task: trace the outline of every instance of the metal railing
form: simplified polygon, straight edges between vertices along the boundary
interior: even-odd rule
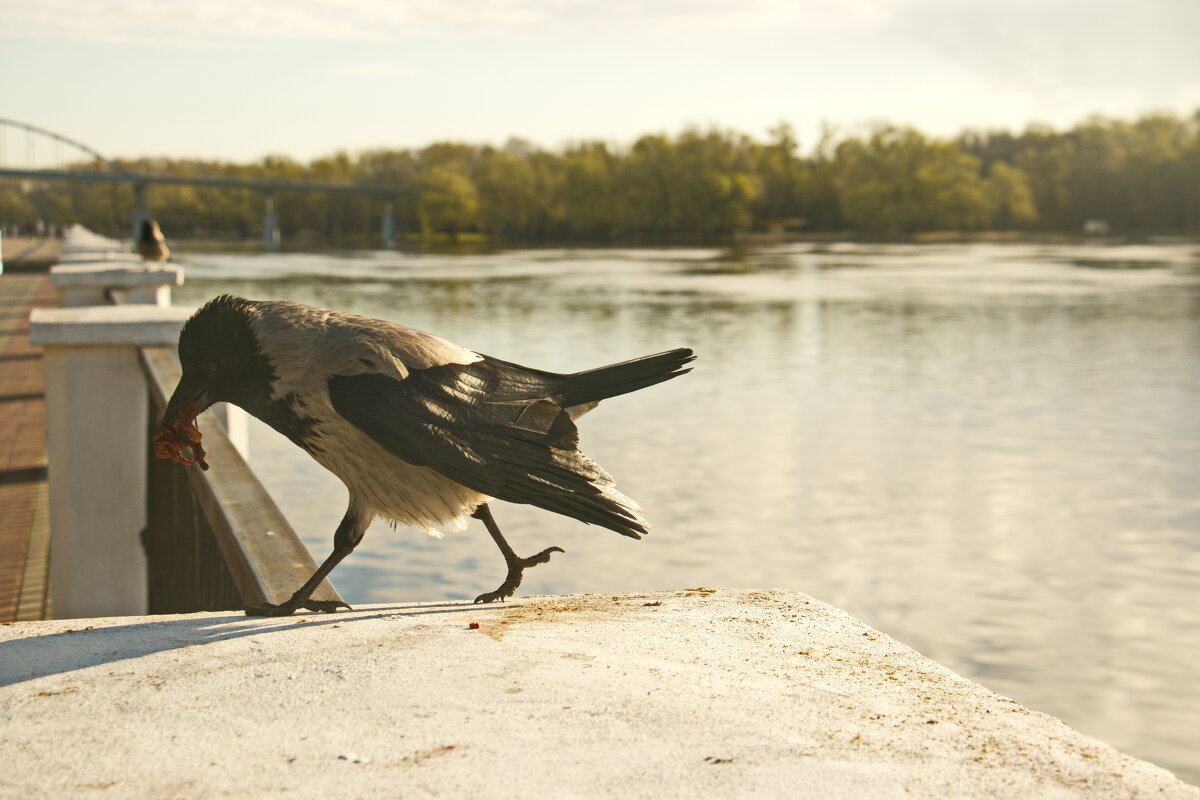
[[[164,347],[147,347],[140,350],[149,390],[150,423],[147,438],[147,526],[143,539],[148,559],[149,613],[177,613],[206,610],[224,610],[285,601],[317,569],[315,560],[235,447],[213,413],[207,412],[198,418],[211,468],[208,472],[154,457],[148,446],[182,371],[172,350]],[[313,594],[317,600],[342,600],[327,580]]]

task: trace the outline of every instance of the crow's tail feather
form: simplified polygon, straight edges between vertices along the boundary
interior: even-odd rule
[[[594,402],[638,390],[674,378],[691,370],[684,366],[695,359],[692,349],[682,348],[574,374],[569,377],[563,396],[565,406],[572,406]]]

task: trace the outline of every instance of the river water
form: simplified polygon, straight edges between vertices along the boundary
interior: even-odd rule
[[[700,586],[798,589],[845,609],[960,673],[1197,783],[1200,777],[1200,247],[1193,244],[1109,245],[1099,243],[940,245],[793,244],[743,249],[515,250],[469,255],[374,252],[266,255],[182,252],[188,280],[177,301],[192,304],[224,291],[317,304],[402,322],[496,357],[554,371],[574,371],[684,345],[699,353],[693,374],[605,403],[581,422],[582,444],[648,512],[656,531],[640,542],[528,507],[495,503],[496,518],[519,554],[559,544],[568,552],[528,572],[519,594],[638,591]],[[500,584],[504,563],[480,524],[440,540],[376,523],[357,552],[331,576],[349,603],[468,599]],[[320,561],[345,507],[345,488],[292,445],[260,424],[252,430],[252,465]]]

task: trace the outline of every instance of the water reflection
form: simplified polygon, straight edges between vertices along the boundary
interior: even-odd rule
[[[639,543],[526,507],[501,506],[496,515],[519,551],[560,544],[568,554],[528,573],[522,592],[616,592],[700,585],[795,588],[845,608],[970,677],[1128,750],[1200,781],[1200,503],[1195,488],[1200,467],[1200,255],[1192,245],[1117,247],[1051,245],[828,245],[747,249],[516,251],[468,256],[379,253],[309,256],[184,255],[189,277],[180,302],[196,302],[220,291],[298,300],[401,321],[493,355],[552,370],[575,370],[686,344],[701,354],[693,375],[608,403],[584,420],[583,444],[650,513],[657,532]],[[377,525],[333,578],[350,602],[463,599],[496,585],[503,566],[482,529],[435,540]],[[339,483],[265,428],[256,428],[254,466],[319,557],[326,552],[346,499]]]

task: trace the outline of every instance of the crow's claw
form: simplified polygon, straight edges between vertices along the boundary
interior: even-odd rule
[[[518,558],[508,563],[508,575],[506,579],[497,590],[479,595],[474,600],[474,604],[489,603],[506,599],[515,593],[522,581],[524,569],[529,567],[548,562],[553,552],[566,553],[561,547],[553,546],[532,556],[524,558]]]
[[[318,612],[331,613],[335,612],[338,608],[343,607],[353,612],[352,606],[342,601],[327,600],[329,601],[313,600],[310,599],[303,604],[303,607],[311,611]]]
[[[557,546],[552,546],[532,556],[526,558],[520,559],[520,566],[523,568],[531,567],[535,565],[548,562],[553,552],[565,553],[565,550]]]
[[[476,597],[474,601],[475,604],[486,603],[490,603],[498,600],[502,601],[513,595],[520,584],[522,579],[522,568],[518,567],[515,571],[510,571],[508,576],[504,583],[495,591],[482,594]]]
[[[474,599],[474,604],[486,603],[490,603],[498,600],[503,601],[515,592],[516,586],[509,588],[505,584],[495,591],[479,595]]]

